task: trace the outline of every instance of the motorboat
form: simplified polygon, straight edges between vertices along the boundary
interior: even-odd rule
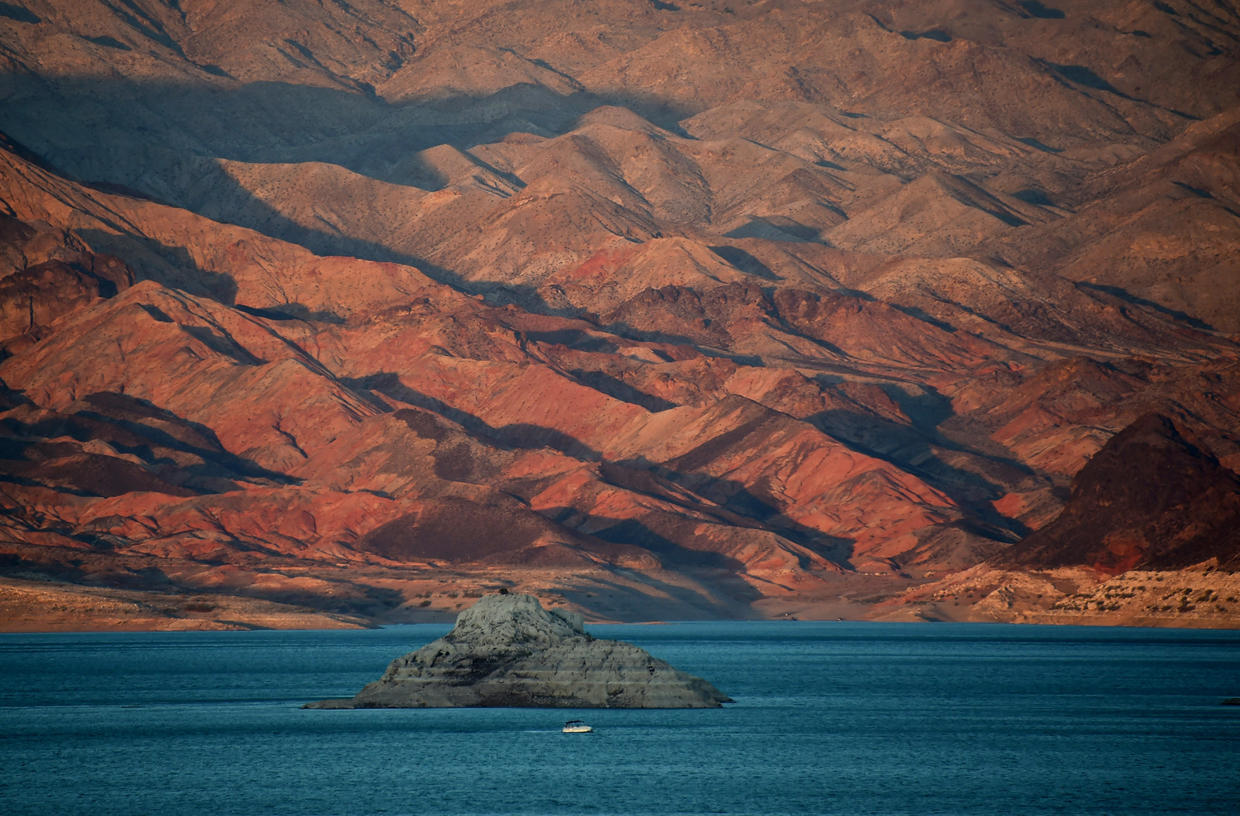
[[[565,722],[562,733],[591,733],[593,728],[581,720],[572,720]]]

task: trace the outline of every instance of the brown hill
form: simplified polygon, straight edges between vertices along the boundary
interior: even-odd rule
[[[1134,569],[1167,570],[1192,566],[1213,559],[1223,568],[1234,569],[1240,562],[1240,477],[1184,435],[1174,422],[1158,414],[1145,414],[1108,441],[1074,477],[1071,494],[1060,516],[991,562],[999,566],[1040,569],[1070,566],[1087,566],[1112,575]]]
[[[37,598],[145,623],[163,616],[177,626],[410,619],[451,613],[472,593],[507,585],[554,595],[601,618],[888,614],[879,603],[985,566],[1079,512],[1068,491],[1113,436],[1150,411],[1190,428],[1202,460],[1240,467],[1240,347],[1237,342],[1235,123],[1240,107],[1240,17],[1186,2],[1001,3],[979,0],[724,3],[526,2],[177,3],[16,0],[0,8],[0,516],[0,576],[27,626],[38,626]],[[1138,566],[1185,567],[1197,548],[1157,515],[1141,523]]]

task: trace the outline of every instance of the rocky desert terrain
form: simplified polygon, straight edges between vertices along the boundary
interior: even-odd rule
[[[5,0],[0,14],[0,629],[345,626],[448,618],[486,592],[509,587],[602,620],[785,617],[1016,621],[1234,627],[1240,620],[1240,6],[1187,0],[834,0],[544,0]]]

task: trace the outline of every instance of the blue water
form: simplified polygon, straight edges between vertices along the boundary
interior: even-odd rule
[[[1240,633],[990,625],[749,622],[590,627],[596,635],[633,641],[677,666],[708,678],[737,701],[721,710],[668,711],[446,710],[303,711],[303,701],[350,694],[379,675],[389,660],[444,633],[445,626],[407,626],[368,631],[0,635],[0,812],[8,814],[323,814],[1140,814],[1240,814],[1240,708],[1219,703],[1240,693]],[[576,715],[596,726],[593,735],[562,735],[558,726]]]

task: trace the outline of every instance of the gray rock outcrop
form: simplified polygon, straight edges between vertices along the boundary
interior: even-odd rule
[[[445,636],[392,662],[380,679],[367,685],[352,699],[326,700],[306,705],[310,708],[501,707],[627,708],[713,708],[731,700],[705,680],[682,672],[627,642],[595,639],[584,631],[581,616],[560,610],[545,610],[535,597],[519,594],[488,595],[460,614],[454,628]]]

